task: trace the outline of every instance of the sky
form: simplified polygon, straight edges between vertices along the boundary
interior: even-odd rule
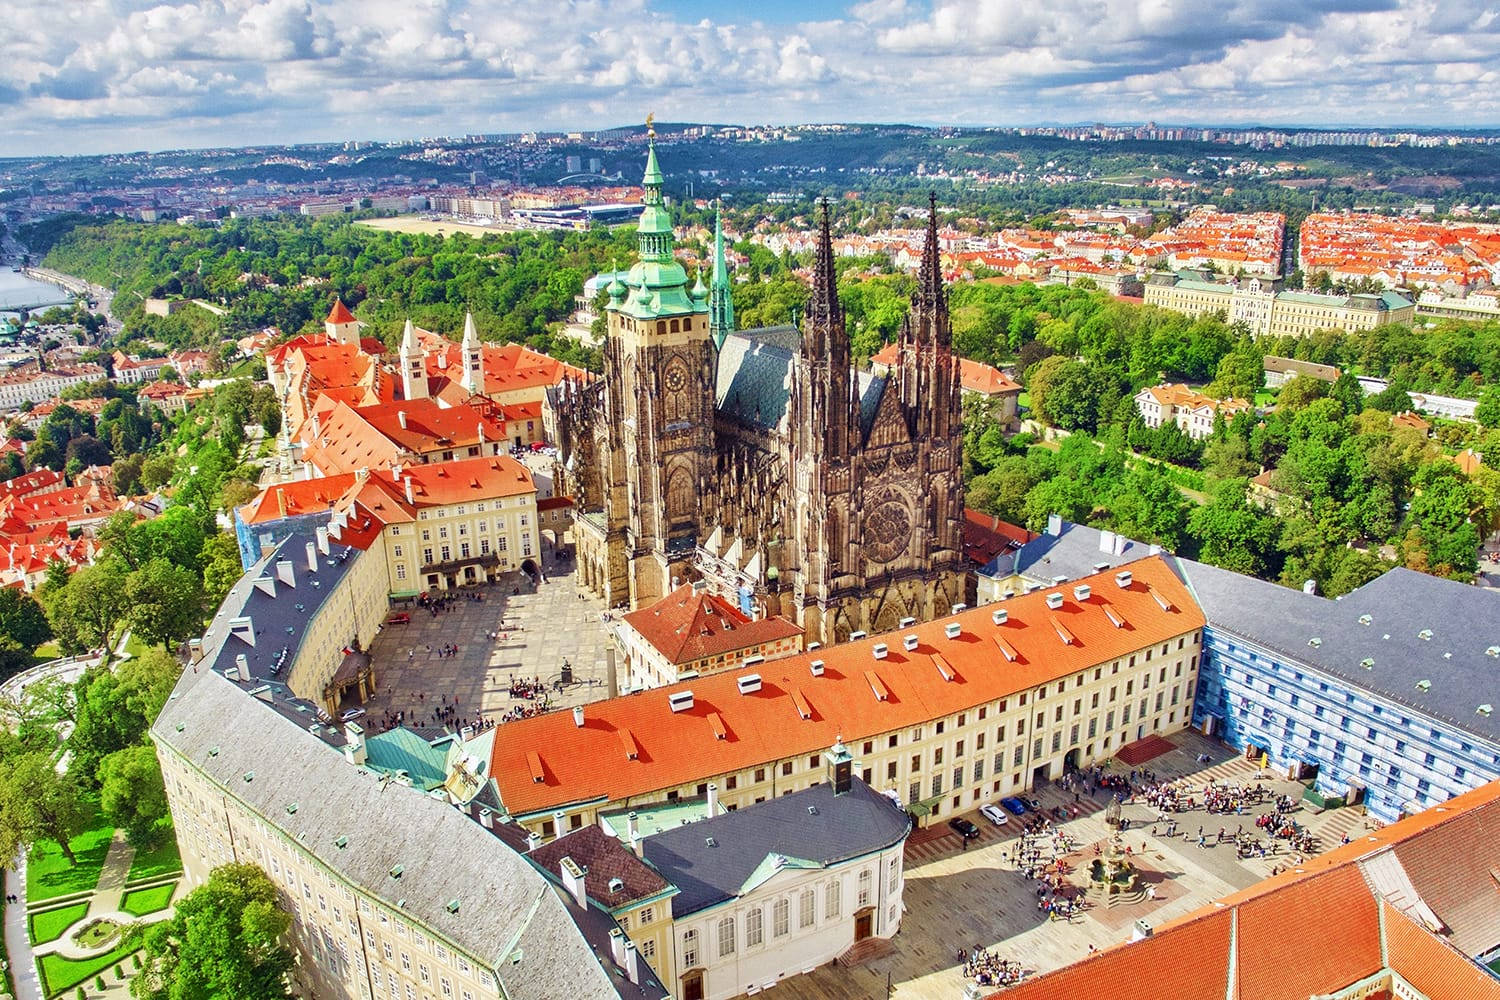
[[[6,48],[0,62],[0,157],[561,129],[586,130],[640,121],[651,110],[659,120],[751,124],[846,121],[999,126],[1102,121],[1217,124],[1498,126],[1500,118],[1500,0],[862,0],[835,4],[812,0],[100,0],[6,0]]]

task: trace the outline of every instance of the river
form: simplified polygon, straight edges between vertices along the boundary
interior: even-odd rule
[[[53,284],[38,281],[11,270],[10,266],[0,267],[0,312],[14,312],[16,306],[42,304],[71,304],[72,296],[65,290]]]

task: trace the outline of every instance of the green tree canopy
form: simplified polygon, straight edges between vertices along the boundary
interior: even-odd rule
[[[264,871],[253,865],[235,864],[214,869],[207,881],[178,903],[171,919],[150,925],[143,933],[144,969],[130,983],[130,995],[139,1000],[285,1000],[292,996],[286,979],[293,965],[293,953],[281,942],[291,923],[290,915],[278,907],[278,890]]]
[[[163,822],[169,815],[163,779],[155,752],[149,744],[138,744],[115,752],[102,759],[98,771],[101,810],[108,821],[125,830],[129,842],[138,848],[152,847],[167,831],[170,825]]]

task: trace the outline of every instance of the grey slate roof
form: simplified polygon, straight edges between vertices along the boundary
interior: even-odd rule
[[[1115,568],[1151,555],[1151,546],[1126,538],[1121,553],[1107,552],[1100,549],[1103,532],[1090,526],[1063,521],[1059,535],[1042,534],[1018,549],[1001,552],[980,570],[981,575],[992,577],[1005,577],[1015,573],[1049,586],[1060,576],[1070,581],[1100,571],[1100,567]]]
[[[882,850],[904,840],[910,829],[910,817],[890,800],[856,778],[849,793],[835,797],[830,782],[653,835],[643,840],[644,856],[680,892],[673,900],[673,916],[680,917],[737,896],[748,879],[773,854],[827,866]]]
[[[1297,661],[1317,667],[1352,687],[1441,720],[1493,743],[1500,743],[1500,713],[1484,717],[1476,712],[1481,703],[1500,703],[1500,659],[1485,652],[1500,642],[1500,594],[1397,567],[1338,600],[1308,594],[1179,557],[1173,562],[1214,628],[1226,630]],[[1432,683],[1425,693],[1415,686],[1425,679]],[[1374,661],[1368,670],[1360,665],[1366,657]],[[1431,630],[1431,639],[1419,638],[1423,630]]]
[[[790,399],[793,365],[801,340],[800,332],[790,325],[735,332],[728,336],[719,351],[716,378],[716,407],[719,413],[739,423],[763,430],[775,430],[786,416]],[[866,372],[851,372],[857,379],[862,433],[868,435],[887,382],[886,378]]]
[[[638,996],[633,984],[623,991],[595,955],[559,894],[528,862],[492,834],[443,801],[351,765],[308,732],[282,720],[240,686],[216,672],[188,670],[152,729],[153,738],[178,754],[333,871],[498,972],[509,996],[518,998]],[[458,913],[449,913],[447,904],[457,898]],[[403,868],[399,879],[389,873],[397,864]],[[348,838],[341,849],[334,840]]]

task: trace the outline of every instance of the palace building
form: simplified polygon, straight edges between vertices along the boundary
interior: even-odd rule
[[[610,606],[634,609],[652,604],[686,583],[703,579],[713,591],[797,622],[810,642],[830,643],[861,632],[894,629],[904,619],[933,620],[963,600],[960,368],[952,348],[935,224],[930,218],[916,299],[902,329],[896,359],[884,377],[855,371],[837,288],[826,210],[819,236],[811,299],[803,325],[735,331],[721,231],[716,233],[712,289],[690,280],[674,256],[672,222],[662,196],[663,177],[652,144],[644,177],[645,205],[638,231],[640,261],[608,285],[605,379],[592,383],[566,381],[550,394],[563,456],[559,489],[578,500],[576,531],[581,582]]]

